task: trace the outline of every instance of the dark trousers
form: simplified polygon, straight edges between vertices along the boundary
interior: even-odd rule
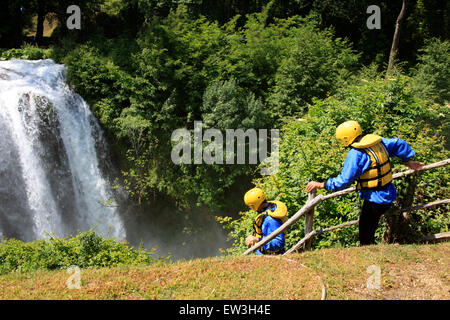
[[[391,204],[379,204],[365,200],[364,200],[360,215],[359,224],[359,237],[360,245],[366,245],[375,244],[375,232],[378,226],[379,221],[382,215],[390,208]]]

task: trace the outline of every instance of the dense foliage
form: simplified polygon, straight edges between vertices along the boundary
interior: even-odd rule
[[[68,44],[67,53],[55,52],[68,67],[68,79],[82,96],[90,102],[97,116],[109,135],[113,136],[118,149],[128,156],[123,161],[128,180],[133,179],[130,190],[139,203],[158,193],[168,194],[188,207],[194,199],[197,204],[219,209],[225,204],[225,196],[241,177],[249,176],[252,171],[251,166],[178,166],[168,161],[172,147],[170,134],[178,128],[193,129],[193,121],[204,121],[205,128],[216,128],[222,130],[229,128],[262,128],[278,126],[278,120],[288,115],[301,114],[313,97],[324,97],[335,90],[355,69],[358,57],[343,40],[333,39],[332,31],[321,31],[314,19],[310,21],[297,17],[266,24],[267,11],[251,16],[243,28],[236,29],[234,20],[222,27],[203,18],[191,21],[185,7],[179,7],[177,11],[170,14],[166,20],[146,25],[136,40],[117,39],[107,40],[100,35],[94,41],[73,48]],[[289,71],[296,64],[294,73]]]
[[[14,239],[3,239],[0,243],[0,274],[12,272],[24,272],[36,270],[52,270],[76,266],[80,268],[97,267],[110,267],[122,265],[147,265],[162,259],[160,258],[155,258],[152,251],[147,251],[141,248],[135,249],[127,244],[125,241],[119,241],[115,239],[106,239],[98,235],[92,230],[90,230],[64,239],[51,236],[48,240],[39,240],[27,243]]]
[[[437,1],[408,1],[407,14],[402,26],[396,74],[387,80],[383,78],[395,23],[402,1],[368,1],[294,0],[290,1],[146,0],[110,0],[70,1],[83,9],[82,30],[68,31],[64,26],[68,1],[32,0],[14,24],[0,26],[0,35],[7,31],[11,38],[0,37],[1,47],[17,47],[0,52],[2,59],[34,59],[51,58],[67,66],[69,82],[89,103],[104,129],[122,173],[121,182],[136,208],[169,202],[182,209],[206,208],[213,215],[219,215],[234,242],[232,252],[241,252],[245,235],[251,231],[252,213],[246,212],[237,217],[238,210],[243,210],[242,195],[254,183],[264,188],[271,196],[287,203],[291,215],[306,202],[304,187],[311,179],[324,180],[339,173],[346,152],[333,139],[335,126],[349,118],[360,121],[366,133],[373,132],[388,137],[399,137],[409,142],[417,152],[417,158],[428,163],[447,158],[450,127],[448,118],[449,80],[448,4]],[[194,121],[202,121],[204,129],[281,129],[280,168],[276,175],[260,178],[258,165],[248,164],[177,165],[170,161],[172,146],[171,135],[176,129],[187,128],[193,136]],[[398,205],[402,207],[448,196],[448,168],[395,182],[399,192]],[[360,202],[355,193],[321,204],[317,209],[314,226],[323,227],[357,218]],[[21,33],[31,22],[31,16],[54,12],[59,25],[49,40],[52,45],[42,49],[27,45],[17,49]],[[419,211],[410,216],[410,240],[417,234],[447,230],[449,222],[440,208],[430,211]],[[349,246],[357,243],[357,229],[350,228],[320,236],[315,243],[316,248],[336,245]],[[367,6],[377,4],[382,10],[380,31],[366,28]],[[294,244],[303,234],[302,220],[288,234],[288,245]],[[10,1],[5,12],[18,12],[21,1]],[[379,239],[385,230],[383,225],[377,232]]]
[[[421,92],[428,98],[442,104],[450,100],[450,80],[448,76],[450,68],[450,42],[448,41],[443,42],[437,39],[431,39],[427,45],[419,51],[422,53],[419,57],[419,63],[413,72],[415,76],[416,84]]]

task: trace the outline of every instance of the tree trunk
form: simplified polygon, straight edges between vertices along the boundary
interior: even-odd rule
[[[46,12],[45,11],[45,0],[38,0],[37,3],[38,7],[37,14],[38,14],[37,21],[37,28],[35,38],[37,44],[41,43],[41,42],[43,38],[43,33],[45,16]]]
[[[401,23],[404,17],[406,9],[406,0],[403,0],[401,10],[396,21],[395,31],[394,34],[391,48],[389,58],[388,68],[387,69],[386,76],[389,76],[392,70],[396,56],[398,48],[398,44],[400,35]]]

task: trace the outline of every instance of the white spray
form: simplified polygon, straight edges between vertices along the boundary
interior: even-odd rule
[[[50,60],[29,61],[23,60],[0,61],[0,234],[6,236],[11,235],[29,239],[45,237],[45,231],[60,236],[94,227],[103,235],[122,239],[126,237],[124,226],[116,206],[104,204],[109,200],[114,200],[108,179],[102,175],[101,165],[96,144],[104,144],[102,133],[86,102],[65,84],[65,67]],[[31,231],[35,236],[29,237]]]

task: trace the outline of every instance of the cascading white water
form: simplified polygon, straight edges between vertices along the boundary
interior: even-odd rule
[[[19,238],[26,241],[45,237],[45,231],[60,236],[73,234],[78,230],[86,230],[93,227],[103,235],[122,239],[126,237],[123,223],[116,205],[107,205],[105,201],[114,200],[109,179],[102,174],[102,162],[105,142],[100,128],[89,107],[85,101],[68,87],[65,81],[65,69],[63,65],[56,64],[51,60],[28,61],[24,60],[0,61],[0,236]]]

